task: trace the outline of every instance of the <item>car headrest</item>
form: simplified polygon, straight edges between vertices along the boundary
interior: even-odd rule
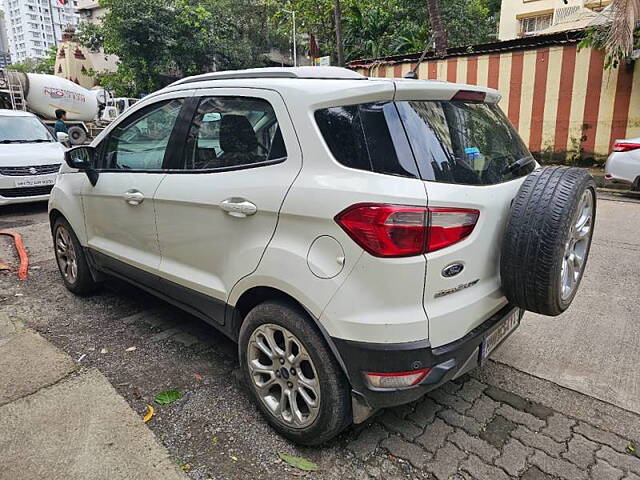
[[[222,117],[220,128],[220,147],[224,153],[249,153],[254,151],[258,145],[257,137],[250,122],[245,116],[239,115],[227,114]]]

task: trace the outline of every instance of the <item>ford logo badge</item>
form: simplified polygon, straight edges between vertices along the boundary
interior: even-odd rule
[[[461,273],[464,269],[464,265],[461,263],[454,263],[450,265],[449,265],[442,270],[442,276],[448,278],[453,277]]]

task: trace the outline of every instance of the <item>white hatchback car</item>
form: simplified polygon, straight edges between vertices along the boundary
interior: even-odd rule
[[[64,159],[65,147],[54,137],[46,126],[33,114],[22,111],[4,110],[0,109],[0,206],[10,204],[48,200],[50,192],[55,182],[57,174]]]
[[[634,138],[635,139],[616,140],[613,146],[613,150],[607,160],[605,167],[605,180],[608,182],[622,184],[631,186],[631,190],[640,191],[640,138]]]
[[[207,321],[238,342],[241,367],[250,390],[266,419],[282,434],[299,443],[316,444],[331,438],[352,422],[361,422],[380,408],[406,403],[481,364],[518,325],[524,309],[556,316],[568,307],[576,292],[588,255],[595,215],[595,184],[583,170],[564,168],[540,169],[497,105],[500,95],[491,89],[430,81],[368,78],[343,68],[301,67],[213,73],[184,79],[143,99],[115,121],[90,145],[69,150],[49,205],[55,253],[65,286],[76,294],[87,294],[111,276],[123,278]]]

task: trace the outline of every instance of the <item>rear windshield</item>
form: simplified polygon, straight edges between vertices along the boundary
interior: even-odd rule
[[[323,109],[316,112],[316,120],[326,142],[337,161],[352,168],[405,176],[436,182],[471,185],[491,185],[511,180],[529,174],[535,166],[530,153],[499,107],[493,104],[451,101],[409,101],[358,105]]]

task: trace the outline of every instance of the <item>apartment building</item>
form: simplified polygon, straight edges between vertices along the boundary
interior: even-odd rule
[[[106,13],[106,9],[99,6],[99,0],[77,0],[76,12],[80,15],[81,20],[96,24],[99,23]]]
[[[502,0],[499,34],[499,40],[508,40],[524,36],[578,29],[606,21],[600,13],[610,4],[612,0]]]
[[[5,17],[10,54],[13,62],[22,61],[28,58],[40,58],[45,56],[48,48],[58,44],[61,40],[65,27],[78,24],[78,17],[75,11],[77,0],[0,0],[5,13]]]
[[[6,29],[6,25],[4,16],[4,12],[0,9],[0,68],[3,68],[10,64],[10,59],[8,39]]]

